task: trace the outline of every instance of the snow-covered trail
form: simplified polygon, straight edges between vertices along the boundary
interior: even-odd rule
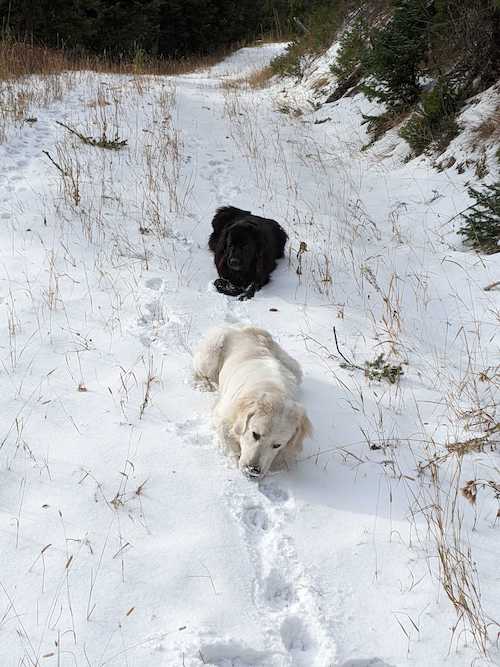
[[[66,664],[121,665],[221,664],[306,665],[334,664],[334,645],[311,583],[300,564],[285,518],[293,514],[293,501],[273,482],[261,488],[242,479],[213,446],[207,397],[197,394],[190,385],[190,349],[211,321],[248,321],[247,309],[208,290],[214,267],[206,249],[209,218],[216,205],[236,199],[242,190],[241,177],[232,179],[230,161],[237,158],[227,144],[218,74],[212,84],[186,78],[178,82],[176,120],[182,119],[183,159],[192,165],[195,212],[169,230],[170,238],[142,250],[147,261],[132,246],[141,238],[136,221],[144,206],[134,176],[133,158],[88,152],[89,171],[81,183],[82,200],[74,210],[89,213],[97,200],[120,198],[124,217],[102,210],[117,236],[90,226],[86,232],[103,235],[89,246],[80,231],[66,227],[77,217],[61,210],[65,193],[57,191],[57,174],[40,152],[45,149],[61,165],[64,149],[54,153],[53,145],[62,136],[54,120],[77,124],[85,104],[87,80],[57,107],[39,111],[37,123],[2,147],[2,300],[10,309],[15,351],[6,342],[2,381],[3,468],[2,494],[2,584],[3,626],[10,640],[1,643],[2,665],[37,664],[45,657]],[[124,121],[154,133],[142,100]],[[151,406],[138,418],[148,376],[153,377]],[[102,191],[91,178],[102,170]],[[103,96],[116,83],[101,86]],[[163,86],[152,84],[152,95]],[[112,247],[122,241],[126,249]]]
[[[0,575],[0,665],[180,666],[347,667],[444,664],[449,642],[448,630],[436,633],[436,618],[446,627],[454,622],[453,610],[439,596],[426,545],[416,539],[415,494],[416,442],[426,430],[439,440],[455,429],[441,400],[471,361],[461,357],[470,341],[456,333],[468,323],[488,339],[495,335],[494,295],[480,291],[484,281],[494,280],[495,263],[458,251],[441,239],[433,218],[463,209],[463,185],[424,166],[397,168],[356,153],[365,136],[352,109],[339,107],[333,126],[315,125],[275,112],[277,91],[242,91],[229,81],[266,62],[281,46],[244,49],[210,71],[169,79],[128,78],[87,74],[60,102],[36,111],[37,122],[16,131],[0,149],[0,304],[4,313],[0,333],[1,458],[0,513],[2,568]],[[214,446],[210,420],[212,397],[191,386],[191,349],[211,324],[253,322],[268,329],[305,368],[303,398],[316,430],[298,467],[255,484],[243,478]],[[206,247],[213,211],[228,203],[279,219],[290,232],[290,254],[256,298],[243,304],[213,291],[214,265]],[[339,367],[332,332],[335,323],[344,352],[361,364],[381,350],[402,348],[409,364],[400,388],[366,381],[362,373]],[[98,136],[103,130],[127,139],[128,147],[118,153],[85,146],[56,124],[57,120]],[[485,584],[494,580],[494,550],[489,533],[493,503],[476,520]],[[475,339],[472,354],[477,365],[492,363]],[[475,653],[467,648],[446,660],[460,666]],[[484,596],[488,610],[495,599],[493,583]],[[433,220],[431,226],[413,226],[422,214]],[[447,200],[437,213],[433,201]],[[396,453],[398,438],[408,446]],[[309,250],[298,254],[300,240]]]

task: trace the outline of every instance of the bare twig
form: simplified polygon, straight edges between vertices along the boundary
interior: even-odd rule
[[[52,163],[60,172],[63,176],[68,176],[68,173],[52,158],[48,151],[43,150],[42,152],[47,156]]]
[[[116,133],[114,139],[108,139],[104,131],[100,139],[96,139],[92,137],[83,134],[71,127],[60,121],[54,121],[58,124],[76,136],[86,144],[101,148],[116,150],[119,150],[127,145],[127,140],[121,140]]]
[[[334,325],[333,330],[335,343],[337,351],[342,358],[346,363],[348,367],[364,371],[365,369],[360,366],[357,365],[350,361],[341,351],[339,347],[336,331],[336,327]]]

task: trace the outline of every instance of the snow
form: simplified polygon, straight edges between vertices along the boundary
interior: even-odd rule
[[[277,111],[287,99],[307,99],[309,85],[278,82],[262,92],[220,85],[264,65],[283,45],[243,49],[210,70],[177,77],[132,77],[80,73],[60,100],[29,111],[38,121],[12,128],[0,151],[0,476],[1,573],[0,578],[0,665],[162,666],[373,667],[488,665],[499,659],[495,625],[488,626],[487,657],[483,657],[444,592],[436,542],[471,551],[469,577],[480,586],[483,618],[499,620],[497,503],[491,487],[479,487],[474,505],[455,492],[469,480],[499,480],[495,441],[459,459],[445,447],[483,434],[498,420],[499,292],[483,288],[498,280],[500,255],[478,256],[462,245],[453,216],[470,204],[465,185],[474,179],[472,169],[435,171],[427,158],[404,163],[405,145],[394,137],[374,150],[360,152],[367,136],[359,114],[373,107],[360,94],[297,117]],[[191,380],[192,350],[211,324],[250,323],[267,328],[304,369],[303,401],[316,431],[297,466],[256,483],[245,479],[216,446],[210,418],[213,396],[196,391]],[[289,254],[254,300],[243,302],[218,294],[211,283],[216,276],[207,243],[214,208],[229,203],[278,220],[290,233]],[[341,352],[360,367],[381,353],[405,371],[398,386],[367,379],[362,371],[344,366],[334,340],[334,326]],[[54,121],[61,121],[87,134],[125,137],[129,145],[119,152],[84,145]],[[439,506],[446,534],[435,537]],[[443,456],[436,483],[430,461]],[[64,177],[42,151],[47,151],[65,173]]]

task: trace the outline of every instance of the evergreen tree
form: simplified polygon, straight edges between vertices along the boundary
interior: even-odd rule
[[[140,49],[150,53],[156,53],[158,49],[161,4],[161,0],[98,0],[95,8],[96,14],[95,31],[87,45],[90,50],[98,52],[107,52],[111,54],[123,54],[130,56]]]
[[[472,187],[468,188],[469,195],[475,199],[475,203],[462,215],[466,222],[459,231],[475,249],[490,254],[500,252],[500,181],[487,186],[481,191],[477,190]]]
[[[291,26],[291,17],[316,4],[317,0],[204,0],[0,0],[0,24],[4,31],[15,37],[54,47],[61,46],[112,55],[132,56],[137,50],[171,57],[211,52],[240,41],[253,38],[272,29],[276,23]]]
[[[430,26],[428,4],[428,0],[394,0],[394,9],[392,18],[384,28],[374,31],[371,37],[371,47],[364,56],[364,68],[371,76],[371,81],[365,86],[366,94],[387,104],[389,108],[397,110],[409,107],[417,101],[421,89],[419,83],[419,67],[423,59],[428,43]]]
[[[32,40],[48,46],[63,47],[86,47],[89,36],[92,34],[96,13],[97,0],[90,0],[86,2],[79,0],[0,0],[0,20],[2,24],[3,31],[17,38]]]

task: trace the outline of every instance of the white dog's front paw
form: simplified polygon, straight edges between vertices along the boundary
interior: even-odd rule
[[[193,387],[199,391],[208,392],[213,392],[217,390],[217,385],[211,381],[207,377],[194,376],[193,381]]]

